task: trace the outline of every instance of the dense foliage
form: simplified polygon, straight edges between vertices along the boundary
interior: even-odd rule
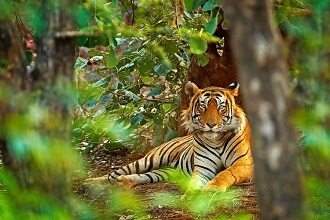
[[[175,6],[173,2],[167,1],[139,1],[134,12],[126,9],[133,6],[129,4],[124,4],[117,6],[113,3],[95,5],[91,2],[85,5],[86,14],[90,13],[89,23],[95,23],[94,28],[99,28],[106,36],[91,38],[80,38],[79,42],[90,47],[92,42],[105,45],[87,51],[85,59],[79,57],[76,66],[78,95],[78,102],[83,114],[79,114],[74,124],[74,134],[77,144],[84,140],[91,145],[106,141],[106,147],[113,148],[120,147],[138,141],[137,146],[143,146],[144,138],[140,138],[147,132],[153,131],[152,139],[152,146],[157,145],[179,135],[175,132],[178,116],[177,108],[179,104],[180,89],[190,62],[190,55],[189,50],[197,53],[204,53],[207,47],[207,42],[220,40],[201,30],[208,17],[203,14],[186,14],[184,22],[180,29],[172,27],[174,17]],[[118,12],[119,17],[129,19],[124,27],[108,25],[118,19]],[[200,54],[201,62],[207,62],[207,56]],[[108,127],[107,131],[102,130],[104,123]],[[115,134],[106,133],[116,130]],[[94,25],[87,27],[89,30]]]

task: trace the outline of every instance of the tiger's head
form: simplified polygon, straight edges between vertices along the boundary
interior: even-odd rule
[[[244,128],[245,124],[245,115],[242,109],[236,105],[234,97],[238,95],[239,83],[232,83],[228,88],[214,87],[208,87],[200,90],[194,83],[188,81],[185,87],[185,92],[191,99],[188,109],[183,111],[183,123],[189,133],[195,132],[212,133],[224,133],[233,130],[240,130]]]

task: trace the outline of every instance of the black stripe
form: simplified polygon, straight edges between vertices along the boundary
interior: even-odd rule
[[[157,178],[157,182],[160,182],[160,178],[159,177],[156,173],[154,173],[156,178]]]
[[[202,149],[205,149],[217,158],[220,159],[220,156],[211,150],[210,148],[205,147]]]
[[[120,170],[117,170],[112,173],[112,174],[116,174],[118,176],[123,175],[118,172]],[[112,176],[113,175],[111,175],[111,176]]]
[[[189,170],[189,160],[186,160],[186,170],[184,170],[188,173],[190,173]]]
[[[145,175],[149,178],[151,183],[155,182],[153,180],[153,179],[150,174],[146,173],[142,175]]]
[[[135,171],[138,175],[139,173],[139,162],[137,161],[135,161]]]
[[[233,147],[232,148],[227,155],[226,160],[225,158],[225,163],[224,163],[225,165],[228,158],[231,154],[232,152],[244,139],[242,139]]]
[[[178,143],[175,141],[172,142],[174,143],[170,142],[164,146],[162,148],[158,154],[159,155],[161,156],[159,162],[161,167],[163,164],[162,165],[163,158],[165,155],[168,149],[175,145],[176,144]],[[165,151],[163,154],[164,149]]]
[[[152,170],[153,166],[153,159],[155,154],[151,155],[151,156],[149,160],[149,165],[145,172],[148,172]],[[146,167],[146,164],[145,165]]]
[[[131,174],[132,174],[130,167],[131,164],[128,164],[127,167],[130,175]]]
[[[117,177],[112,175],[115,173],[113,172],[108,175],[108,180],[111,176],[112,179],[116,179]],[[109,179],[109,181],[110,181],[110,180]]]
[[[156,176],[159,181],[165,181],[165,177],[161,174],[159,173],[155,173]],[[160,179],[159,180],[159,178],[160,178]]]
[[[192,116],[192,119],[194,119],[199,116],[200,116],[200,114],[196,114]]]
[[[174,147],[169,153],[167,157],[167,160],[165,165],[169,165],[170,163],[171,154],[178,148],[176,147],[180,147],[183,145],[179,145],[181,146]],[[162,160],[160,160],[160,163],[162,163]],[[180,152],[178,151],[176,155]]]
[[[190,151],[190,148],[187,148],[185,153],[183,154],[182,159],[182,170],[188,172],[188,160],[186,159]],[[183,164],[184,166],[184,162],[187,162],[185,163],[186,167],[184,168]]]
[[[174,165],[175,168],[177,168],[180,162],[180,158],[178,159],[177,159],[176,163]]]
[[[190,174],[192,171],[192,169],[191,158],[194,157],[193,147],[192,149],[190,146],[189,151],[186,157],[186,164],[187,170]]]
[[[197,172],[198,174],[199,175],[203,177],[203,178],[207,180],[211,180],[213,178],[209,176],[208,176],[203,173],[199,172]]]
[[[244,155],[241,155],[234,160],[231,164],[230,166],[231,166],[239,159],[245,156],[246,155],[247,155],[247,152],[248,153],[250,149],[248,148],[246,152],[246,153],[242,154]]]
[[[234,132],[233,135],[230,136],[226,141],[223,148],[222,152],[220,154],[220,158],[222,156],[226,149],[228,144],[236,134]]]
[[[193,165],[199,167],[208,171],[211,173],[213,173],[215,175],[217,174],[213,172],[215,171],[213,171],[207,167],[205,167],[201,165]]]
[[[204,147],[203,141],[202,143],[201,141],[197,135],[194,135],[194,139],[200,146]]]
[[[122,167],[119,169],[125,173],[126,176],[128,173],[125,169],[125,166],[123,167]]]
[[[194,164],[194,157],[195,159],[194,152],[192,156],[190,159],[190,166],[191,164],[190,168],[190,172],[188,173],[192,173],[192,169]]]
[[[178,155],[180,152],[181,151],[177,151],[177,152],[174,156],[172,160],[171,159],[171,154],[177,149],[175,148],[169,153],[168,158],[166,165],[170,165],[173,161]]]
[[[195,151],[194,152],[195,154],[207,160],[207,161],[211,161],[214,165],[218,166],[216,162],[205,156]],[[198,159],[197,156],[196,158]]]

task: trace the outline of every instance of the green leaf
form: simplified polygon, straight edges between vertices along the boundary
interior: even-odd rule
[[[109,53],[105,55],[105,59],[106,67],[111,68],[115,67],[118,63],[119,62],[117,57],[116,56],[115,52],[114,52],[113,48],[110,48],[108,52]]]
[[[84,59],[80,57],[79,56],[76,60],[76,62],[74,66],[75,69],[81,69],[85,66],[87,65],[87,61]]]
[[[93,89],[94,88],[99,87],[108,83],[108,79],[107,78],[103,78],[98,81],[92,84]]]
[[[206,40],[199,36],[192,36],[191,38],[190,36],[189,42],[191,53],[196,54],[204,54],[206,52],[207,48],[207,44]]]
[[[139,96],[132,92],[128,90],[125,90],[125,95],[131,98],[135,101],[137,101],[141,99]]]
[[[153,83],[154,79],[153,81],[153,77],[147,76],[143,76],[141,77],[142,81],[146,84],[150,84]]]
[[[219,4],[218,0],[208,0],[203,6],[203,10],[206,11],[210,11],[215,8],[219,6]]]
[[[168,128],[168,130],[164,138],[165,143],[166,142],[172,140],[172,139],[180,136],[180,134],[176,131],[170,128]]]
[[[185,7],[187,12],[190,12],[196,9],[203,4],[206,0],[184,0]]]
[[[161,75],[165,75],[169,73],[172,69],[166,65],[162,63],[154,67],[154,71],[158,74]]]
[[[191,12],[193,9],[192,10],[193,6],[193,0],[184,0],[184,4],[185,4],[186,11]]]
[[[172,103],[165,103],[162,105],[162,107],[166,113],[167,112],[172,108]]]
[[[131,119],[131,125],[133,126],[137,125],[144,119],[144,115],[142,113],[138,113],[138,114],[133,116]]]
[[[214,15],[216,16],[212,16],[215,14],[213,13],[212,12],[210,18],[209,23],[208,21],[205,25],[205,30],[210,34],[214,34],[215,30],[216,31],[218,24],[218,22],[219,12]]]
[[[198,65],[202,67],[206,66],[209,62],[209,57],[204,54],[200,54],[202,55],[197,55],[196,57]]]
[[[148,95],[149,96],[154,96],[158,95],[164,90],[163,86],[157,85],[159,86],[154,87]]]
[[[76,23],[79,28],[83,28],[88,26],[90,18],[91,18],[91,14],[89,13],[87,9],[81,6],[77,6],[73,11],[74,17]]]
[[[82,129],[80,128],[74,128],[72,131],[72,133],[73,137],[78,138],[82,138],[83,134]]]

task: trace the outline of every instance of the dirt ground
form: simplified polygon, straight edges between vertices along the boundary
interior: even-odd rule
[[[140,185],[134,188],[133,191],[136,195],[144,201],[146,201],[144,209],[147,210],[149,220],[150,219],[159,219],[163,220],[182,219],[214,219],[214,216],[223,216],[223,219],[235,219],[236,215],[243,213],[248,214],[249,219],[258,219],[259,210],[258,208],[256,194],[253,183],[247,183],[235,187],[239,193],[238,202],[233,202],[233,204],[225,208],[219,208],[216,212],[200,218],[184,209],[177,209],[171,208],[165,205],[153,205],[151,201],[155,194],[161,192],[170,192],[178,195],[182,194],[179,188],[173,184],[163,182]],[[90,165],[88,172],[88,177],[96,177],[105,175],[119,167],[142,157],[143,155],[140,153],[123,149],[116,150],[111,152],[103,147],[99,147],[87,154],[83,154]],[[75,182],[74,189],[75,194],[82,198],[90,205],[97,207],[97,214],[96,219],[118,219],[122,220],[135,219],[137,218],[131,214],[109,215],[106,199],[101,196],[96,196],[99,194],[91,194],[89,190],[82,186],[82,181]]]

